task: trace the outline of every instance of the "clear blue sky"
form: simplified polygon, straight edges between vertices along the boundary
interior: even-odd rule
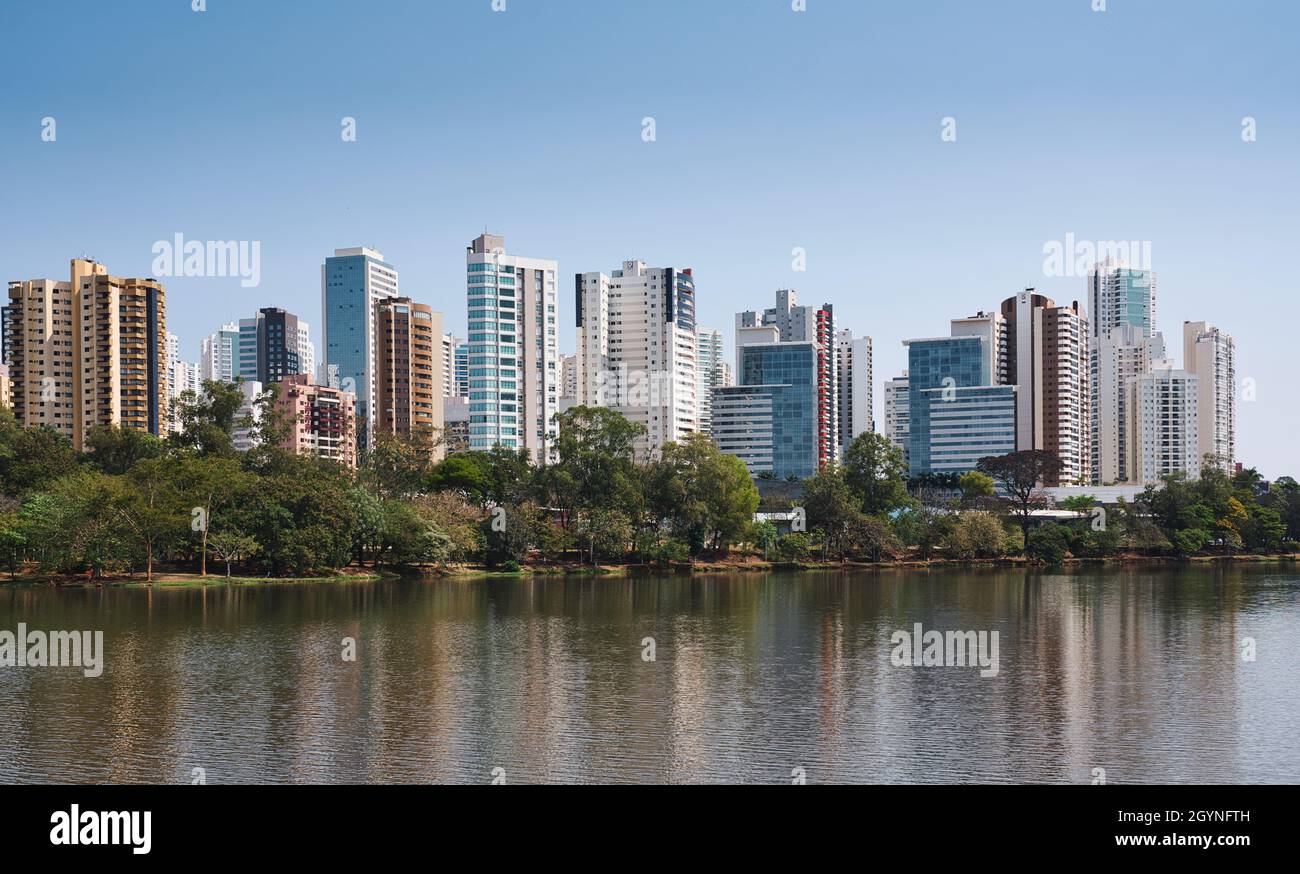
[[[149,275],[152,244],[181,232],[189,239],[262,241],[262,286],[244,290],[235,279],[168,279],[168,320],[192,360],[203,335],[264,305],[286,306],[319,327],[319,264],[336,247],[375,245],[400,270],[403,292],[445,311],[448,329],[464,328],[464,245],[485,228],[505,235],[512,252],[559,260],[562,274],[617,267],[627,257],[697,270],[699,321],[730,333],[734,311],[770,305],[777,287],[796,287],[803,302],[833,302],[841,324],[875,339],[878,416],[880,382],[904,367],[903,338],[947,333],[947,319],[987,308],[1030,284],[1059,301],[1083,299],[1084,279],[1043,277],[1043,243],[1060,239],[1149,240],[1160,282],[1159,325],[1180,361],[1182,321],[1205,318],[1237,337],[1240,375],[1256,379],[1257,400],[1240,404],[1239,455],[1269,476],[1300,472],[1292,447],[1300,433],[1296,381],[1300,298],[1296,270],[1300,165],[1299,5],[1291,0],[1108,0],[1106,13],[1092,12],[1092,0],[808,0],[806,13],[791,12],[789,0],[510,0],[501,14],[485,0],[209,0],[207,13],[191,12],[189,0],[3,2],[0,23],[8,48],[0,93],[0,271],[5,279],[66,276],[68,258],[89,254],[122,275]],[[565,352],[574,349],[571,291],[562,296]],[[357,118],[358,142],[341,142],[342,117]],[[957,141],[940,142],[940,119],[957,119]],[[1258,141],[1241,141],[1241,118],[1257,118]],[[57,142],[41,142],[41,118],[57,119]],[[807,272],[792,273],[790,251],[807,249]],[[641,119],[657,119],[657,142],[642,142]]]

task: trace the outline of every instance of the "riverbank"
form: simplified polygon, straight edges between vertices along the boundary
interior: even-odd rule
[[[139,575],[106,577],[91,582],[82,577],[24,574],[0,580],[0,586],[76,588],[205,588],[229,586],[368,582],[414,576],[446,578],[456,580],[561,576],[619,577],[649,574],[676,574],[693,575],[862,570],[945,570],[966,568],[1045,569],[1049,566],[1020,557],[981,559],[916,558],[880,562],[844,561],[779,562],[738,555],[731,558],[655,564],[593,565],[575,562],[556,562],[520,566],[517,570],[474,566],[410,568],[401,573],[385,570],[350,568],[335,574],[295,577],[201,575],[189,573],[158,573],[150,583]],[[1270,555],[1238,554],[1179,557],[1132,554],[1086,558],[1066,557],[1058,567],[1137,567],[1170,568],[1244,563],[1294,565],[1300,558],[1298,553]]]

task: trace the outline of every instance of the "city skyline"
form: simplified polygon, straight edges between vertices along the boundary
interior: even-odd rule
[[[874,338],[873,419],[883,422],[883,384],[906,369],[905,338],[933,335],[935,321],[989,309],[1029,285],[1061,304],[1078,300],[1092,318],[1086,275],[1044,276],[1045,247],[1056,241],[1144,240],[1160,281],[1160,327],[1173,339],[1184,322],[1205,320],[1236,339],[1238,380],[1253,379],[1256,400],[1238,403],[1238,458],[1275,477],[1289,466],[1285,436],[1297,419],[1288,402],[1285,330],[1299,307],[1286,260],[1298,195],[1294,100],[1283,80],[1232,68],[1206,70],[1198,55],[1248,38],[1257,69],[1292,70],[1282,26],[1295,10],[1227,10],[1212,4],[1114,4],[1102,15],[1082,3],[925,4],[867,9],[826,0],[796,14],[781,2],[736,15],[668,2],[650,10],[578,2],[558,10],[520,1],[495,14],[487,3],[402,5],[366,16],[355,3],[317,3],[311,15],[250,4],[217,5],[201,15],[178,3],[148,10],[9,8],[0,19],[18,38],[77,25],[113,38],[151,40],[156,54],[91,76],[82,57],[55,69],[13,70],[17,86],[0,96],[5,188],[24,209],[0,218],[0,262],[9,280],[59,275],[70,257],[89,254],[123,276],[150,276],[154,242],[174,238],[260,241],[260,285],[245,288],[238,278],[158,277],[168,290],[168,330],[180,336],[183,359],[194,360],[201,337],[261,307],[281,307],[317,324],[320,262],[338,246],[374,246],[403,273],[402,293],[445,314],[448,333],[465,333],[463,245],[483,229],[506,237],[512,248],[559,262],[561,353],[576,350],[569,282],[576,273],[629,261],[692,265],[699,290],[697,323],[722,327],[781,288],[795,288],[803,302],[833,302],[838,326]],[[359,39],[382,31],[395,42],[388,73],[287,48],[302,64],[289,77],[239,37],[293,27],[305,43],[320,42],[346,17]],[[465,70],[466,50],[453,43],[441,57],[415,51],[416,24],[394,34],[384,29],[396,16],[454,32],[536,38],[541,48],[534,65],[507,58],[484,80]],[[692,64],[651,70],[632,65],[617,34],[672,35]],[[466,136],[462,118],[486,105],[499,106],[518,137]],[[1022,35],[1026,19],[1060,38],[1024,42],[1005,58],[991,58],[978,35]],[[681,191],[680,199],[643,199],[634,210],[605,210],[610,190],[629,186]],[[889,42],[890,32],[919,26],[931,29],[923,65]],[[134,192],[140,205],[114,215],[60,207],[76,196],[130,203]],[[149,119],[150,138],[122,137],[114,129]],[[1082,51],[1097,61],[1082,78],[1067,58]],[[584,74],[599,65],[618,67],[617,83]],[[356,120],[355,142],[339,138],[344,118]],[[1258,121],[1258,139],[1243,140],[1245,117]],[[46,117],[58,122],[55,141],[41,139]],[[593,51],[581,64],[569,56],[579,43]],[[1093,136],[1101,122],[1125,136]],[[766,63],[793,53],[803,60],[788,65]],[[1159,41],[1146,53],[1123,47]],[[941,138],[951,117],[956,140]]]

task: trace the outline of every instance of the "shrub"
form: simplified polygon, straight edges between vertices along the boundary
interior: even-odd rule
[[[1069,530],[1065,526],[1057,524],[1047,524],[1031,531],[1027,540],[1025,551],[1028,558],[1051,565],[1059,565],[1067,555],[1071,539]]]

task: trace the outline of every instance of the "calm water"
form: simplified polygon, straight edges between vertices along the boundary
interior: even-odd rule
[[[507,782],[789,782],[794,768],[804,768],[808,782],[1088,782],[1098,766],[1110,782],[1300,782],[1300,574],[1246,569],[1058,574],[1007,572],[864,573],[619,579],[439,580],[195,590],[0,590],[0,628],[103,629],[106,653],[104,676],[89,680],[74,668],[0,668],[0,782],[189,782],[192,768],[204,767],[208,782],[489,782],[500,767]],[[976,668],[905,668],[890,664],[890,635],[919,622],[928,630],[998,630],[1000,673],[983,679]],[[345,636],[359,643],[355,663],[340,658]],[[1257,661],[1241,660],[1241,639],[1256,640]],[[655,661],[642,660],[645,637],[655,638]]]

